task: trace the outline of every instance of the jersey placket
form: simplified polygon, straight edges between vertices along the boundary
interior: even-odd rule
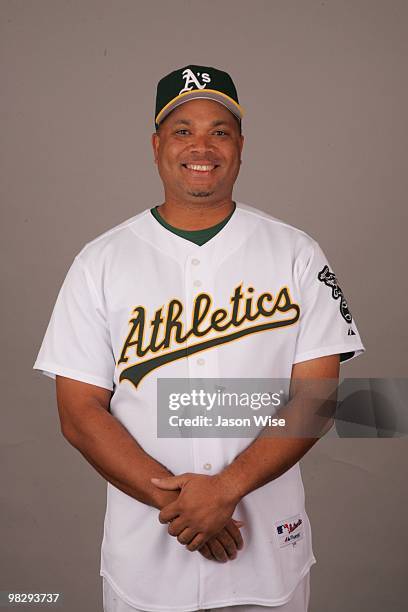
[[[190,329],[195,300],[200,293],[207,293],[214,304],[214,272],[206,254],[200,254],[196,253],[186,257],[184,271],[185,313],[190,319],[185,321],[186,329]],[[206,349],[187,356],[187,371],[190,379],[216,379],[219,373],[218,362],[218,351],[214,348]],[[213,473],[213,466],[208,447],[212,438],[192,437],[192,444],[194,463],[194,468],[196,472],[209,474]],[[187,348],[202,342],[203,338],[197,338],[191,335],[186,342]],[[211,309],[209,315],[201,327],[206,328],[211,315]],[[205,387],[209,386],[204,381]]]
[[[195,300],[200,293],[205,293],[209,295],[212,303],[208,317],[200,328],[204,329],[208,326],[215,299],[214,293],[215,287],[215,270],[208,251],[200,252],[196,250],[185,258],[184,274],[185,324],[185,330],[190,329]],[[210,475],[217,473],[220,467],[216,460],[217,454],[213,447],[217,445],[217,440],[205,437],[205,426],[201,426],[199,430],[192,428],[191,449],[193,460],[193,472]],[[202,388],[214,391],[205,379],[215,379],[219,376],[218,355],[216,348],[211,348],[201,352],[197,352],[187,356],[187,371],[190,379],[204,379]],[[205,564],[209,562],[199,553],[195,553],[198,559],[199,582],[198,587],[198,606],[202,608],[202,603],[205,599],[204,587],[205,581]],[[200,343],[204,338],[197,338],[192,335],[186,341],[186,348]],[[199,408],[192,408],[191,415],[199,414],[212,415],[200,406]],[[190,391],[197,386],[191,383]]]

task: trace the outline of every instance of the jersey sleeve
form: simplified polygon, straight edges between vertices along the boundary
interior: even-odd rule
[[[334,273],[325,255],[317,242],[313,241],[312,251],[299,281],[301,302],[301,311],[294,359],[293,363],[295,363],[333,354],[340,354],[340,362],[344,362],[363,353],[366,349],[363,345],[354,319],[350,311],[350,307]]]
[[[61,287],[40,349],[33,368],[54,379],[59,375],[113,390],[113,379],[115,364],[114,356],[110,340],[110,333],[102,302],[90,275],[77,254]]]

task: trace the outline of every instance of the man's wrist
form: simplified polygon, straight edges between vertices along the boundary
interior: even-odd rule
[[[222,487],[226,497],[229,501],[237,505],[245,495],[242,486],[238,478],[227,468],[218,473],[215,477]]]

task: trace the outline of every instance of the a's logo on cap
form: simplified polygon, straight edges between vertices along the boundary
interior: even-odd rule
[[[191,69],[187,68],[182,72],[182,77],[185,81],[184,87],[180,90],[179,95],[185,92],[190,91],[195,88],[200,89],[204,89],[206,86],[206,84],[211,82],[211,79],[208,73],[197,73],[197,75],[194,74]],[[203,84],[200,83],[197,77],[201,76]]]

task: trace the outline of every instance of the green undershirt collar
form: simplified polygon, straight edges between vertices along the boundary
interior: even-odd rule
[[[157,206],[150,209],[151,212],[155,219],[164,227],[173,233],[176,234],[185,239],[191,241],[200,246],[204,244],[219,232],[227,223],[233,214],[236,208],[236,204],[234,201],[234,207],[231,213],[223,220],[219,223],[211,227],[198,230],[186,230],[175,227],[167,223],[160,214]]]

